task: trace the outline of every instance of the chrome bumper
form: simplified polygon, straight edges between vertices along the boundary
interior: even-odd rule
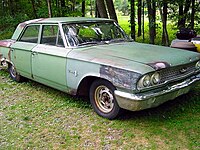
[[[168,86],[167,89],[155,92],[150,91],[150,92],[135,94],[128,93],[116,90],[115,91],[115,96],[119,106],[122,108],[133,111],[141,110],[153,107],[155,107],[169,100],[175,99],[177,97],[183,94],[185,94],[189,92],[191,88],[195,86],[196,84],[200,83],[200,74],[197,75],[192,77],[180,83],[172,85],[173,86]]]

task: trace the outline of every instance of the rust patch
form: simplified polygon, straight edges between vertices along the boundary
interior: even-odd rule
[[[24,22],[22,23],[20,23],[19,26],[20,28],[24,28],[27,24]]]
[[[67,93],[71,95],[76,95],[77,94],[77,90],[75,89],[71,89],[67,90]]]
[[[32,23],[36,23],[40,21],[47,19],[45,18],[41,18],[39,19],[35,19],[23,22],[18,25],[22,28],[23,28],[28,24]]]
[[[134,72],[126,70],[113,67],[109,66],[106,66],[102,65],[100,69],[100,76],[103,78],[108,80],[114,84],[115,86],[128,89],[132,90],[136,90],[136,84],[138,79],[141,75],[141,74]]]
[[[9,48],[8,57],[9,60],[11,60],[11,48]]]
[[[148,65],[155,69],[156,70],[162,69],[170,67],[170,66],[171,65],[166,62],[155,62],[154,63],[150,63],[146,64]]]
[[[5,47],[10,47],[13,42],[14,44],[14,41],[12,40],[0,40],[0,46]]]

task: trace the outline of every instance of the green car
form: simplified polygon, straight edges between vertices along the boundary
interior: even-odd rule
[[[189,92],[189,90],[200,82],[200,53],[165,47],[138,43],[131,40],[114,20],[98,18],[61,17],[63,18],[46,18],[27,21],[18,25],[11,39],[0,41],[1,64],[8,65],[9,72],[12,79],[19,82],[26,78],[36,81],[67,93],[74,95],[81,95],[88,96],[95,112],[101,116],[109,119],[113,119],[120,115],[123,109],[137,111],[157,106],[167,101]]]

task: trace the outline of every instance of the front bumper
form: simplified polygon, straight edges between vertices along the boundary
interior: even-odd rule
[[[156,91],[152,91],[144,93],[135,94],[123,92],[118,90],[115,90],[115,96],[119,106],[122,108],[133,111],[136,111],[145,109],[155,107],[169,100],[175,99],[177,97],[184,94],[188,93],[191,89],[193,87],[199,83],[200,83],[200,74],[198,74],[198,75],[190,77],[190,78],[185,80],[185,81],[169,86],[164,90]]]

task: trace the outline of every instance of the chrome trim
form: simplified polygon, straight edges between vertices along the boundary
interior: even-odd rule
[[[158,92],[153,91],[135,94],[124,92],[117,90],[114,91],[116,99],[120,107],[125,109],[135,111],[153,107],[155,107],[169,100],[171,100],[183,94],[185,94],[190,91],[194,84],[200,83],[200,74],[197,75],[187,79],[184,81],[167,87],[167,89],[158,91]]]

